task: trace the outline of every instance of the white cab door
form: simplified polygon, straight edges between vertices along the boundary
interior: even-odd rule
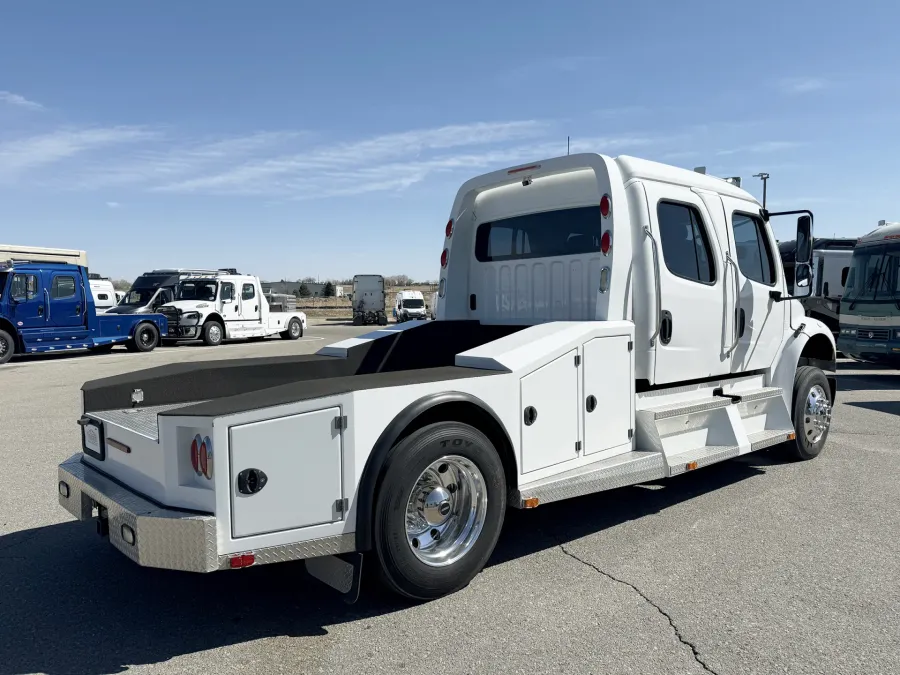
[[[240,328],[241,324],[240,303],[238,292],[233,282],[223,282],[220,284],[219,299],[219,310],[225,322],[226,337],[232,337],[239,336],[241,332]]]
[[[249,336],[254,335],[260,335],[264,334],[265,330],[261,322],[260,298],[254,283],[245,282],[241,284],[240,299],[241,327],[245,334]]]
[[[714,220],[701,197],[688,188],[647,182],[646,189],[650,219],[657,252],[660,298],[650,297],[647,301],[659,304],[658,324],[650,330],[660,329],[655,341],[655,362],[654,381],[658,384],[696,379],[728,373],[731,366],[724,350],[726,314],[723,255]]]
[[[784,289],[781,268],[776,257],[777,248],[769,225],[763,221],[755,204],[734,198],[722,197],[729,226],[729,234],[736,271],[739,291],[735,319],[734,349],[731,355],[731,366],[733,373],[768,368],[774,361],[783,340],[785,325],[785,303],[774,301],[770,296],[771,291]]]

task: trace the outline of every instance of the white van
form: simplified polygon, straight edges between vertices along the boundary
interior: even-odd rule
[[[117,294],[110,279],[98,278],[89,279],[91,291],[94,299],[95,308],[97,313],[103,313],[117,304]]]
[[[394,306],[394,315],[398,323],[410,320],[423,320],[428,318],[425,302],[423,294],[419,291],[404,290],[406,291],[399,291],[396,295]]]

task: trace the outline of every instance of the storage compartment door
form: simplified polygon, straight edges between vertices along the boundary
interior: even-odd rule
[[[334,507],[341,497],[342,433],[335,420],[341,413],[339,406],[327,409],[293,415],[282,418],[235,426],[230,429],[230,473],[232,497],[232,534],[236,538],[299,528],[341,520],[342,516]],[[256,468],[265,474],[265,485],[252,495],[239,492],[240,472]]]
[[[580,370],[576,364],[577,349],[574,349],[521,379],[521,414],[522,460],[523,472],[529,472],[576,458],[579,437],[578,402],[578,374]]]
[[[585,454],[602,452],[630,442],[629,430],[633,429],[634,388],[633,365],[633,351],[629,350],[630,337],[625,336],[593,338],[583,345],[584,357],[583,375],[584,437]]]

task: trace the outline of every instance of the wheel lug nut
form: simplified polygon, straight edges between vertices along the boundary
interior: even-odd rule
[[[433,540],[438,541],[440,538],[440,532],[436,529],[432,529],[430,534]]]
[[[454,484],[448,484],[446,488],[451,494],[455,493],[458,487]]]

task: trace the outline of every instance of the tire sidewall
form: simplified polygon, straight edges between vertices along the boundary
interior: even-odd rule
[[[203,332],[203,339],[204,343],[210,346],[218,346],[224,338],[224,327],[216,321],[209,321],[204,325]],[[215,341],[211,338],[210,333],[212,326],[218,326],[220,331],[220,335],[219,339]]]
[[[394,448],[386,460],[375,508],[375,548],[388,584],[401,594],[416,600],[428,600],[454,592],[466,586],[483,568],[494,549],[501,530],[507,504],[506,483],[503,465],[497,452],[486,436],[474,428],[460,423],[443,422],[430,425],[413,433]],[[409,497],[417,479],[431,463],[446,455],[458,455],[474,462],[482,474],[488,495],[488,506],[482,531],[472,548],[458,561],[445,567],[430,567],[416,558],[408,542],[406,534],[406,510]],[[462,443],[453,445],[459,439]]]
[[[7,350],[3,355],[0,355],[0,364],[3,364],[9,361],[16,352],[16,343],[13,337],[5,331],[0,331],[0,337],[6,342]]]
[[[817,368],[805,366],[798,369],[795,378],[793,397],[793,416],[796,438],[794,443],[795,455],[802,460],[812,459],[816,457],[822,452],[830,432],[830,426],[814,445],[807,440],[804,428],[805,408],[807,399],[812,387],[819,385],[824,391],[829,400],[829,404],[833,405],[829,383],[823,372]]]
[[[134,340],[137,350],[141,352],[148,352],[153,350],[158,345],[160,337],[155,325],[148,323],[143,323],[138,325],[135,332]],[[146,331],[150,331],[153,336],[153,340],[147,345],[144,344],[141,339],[141,335]]]
[[[303,334],[303,330],[302,323],[298,319],[294,318],[290,320],[288,327],[288,333],[290,338],[295,340],[300,338]],[[294,329],[295,325],[297,328],[297,332],[295,336]]]

